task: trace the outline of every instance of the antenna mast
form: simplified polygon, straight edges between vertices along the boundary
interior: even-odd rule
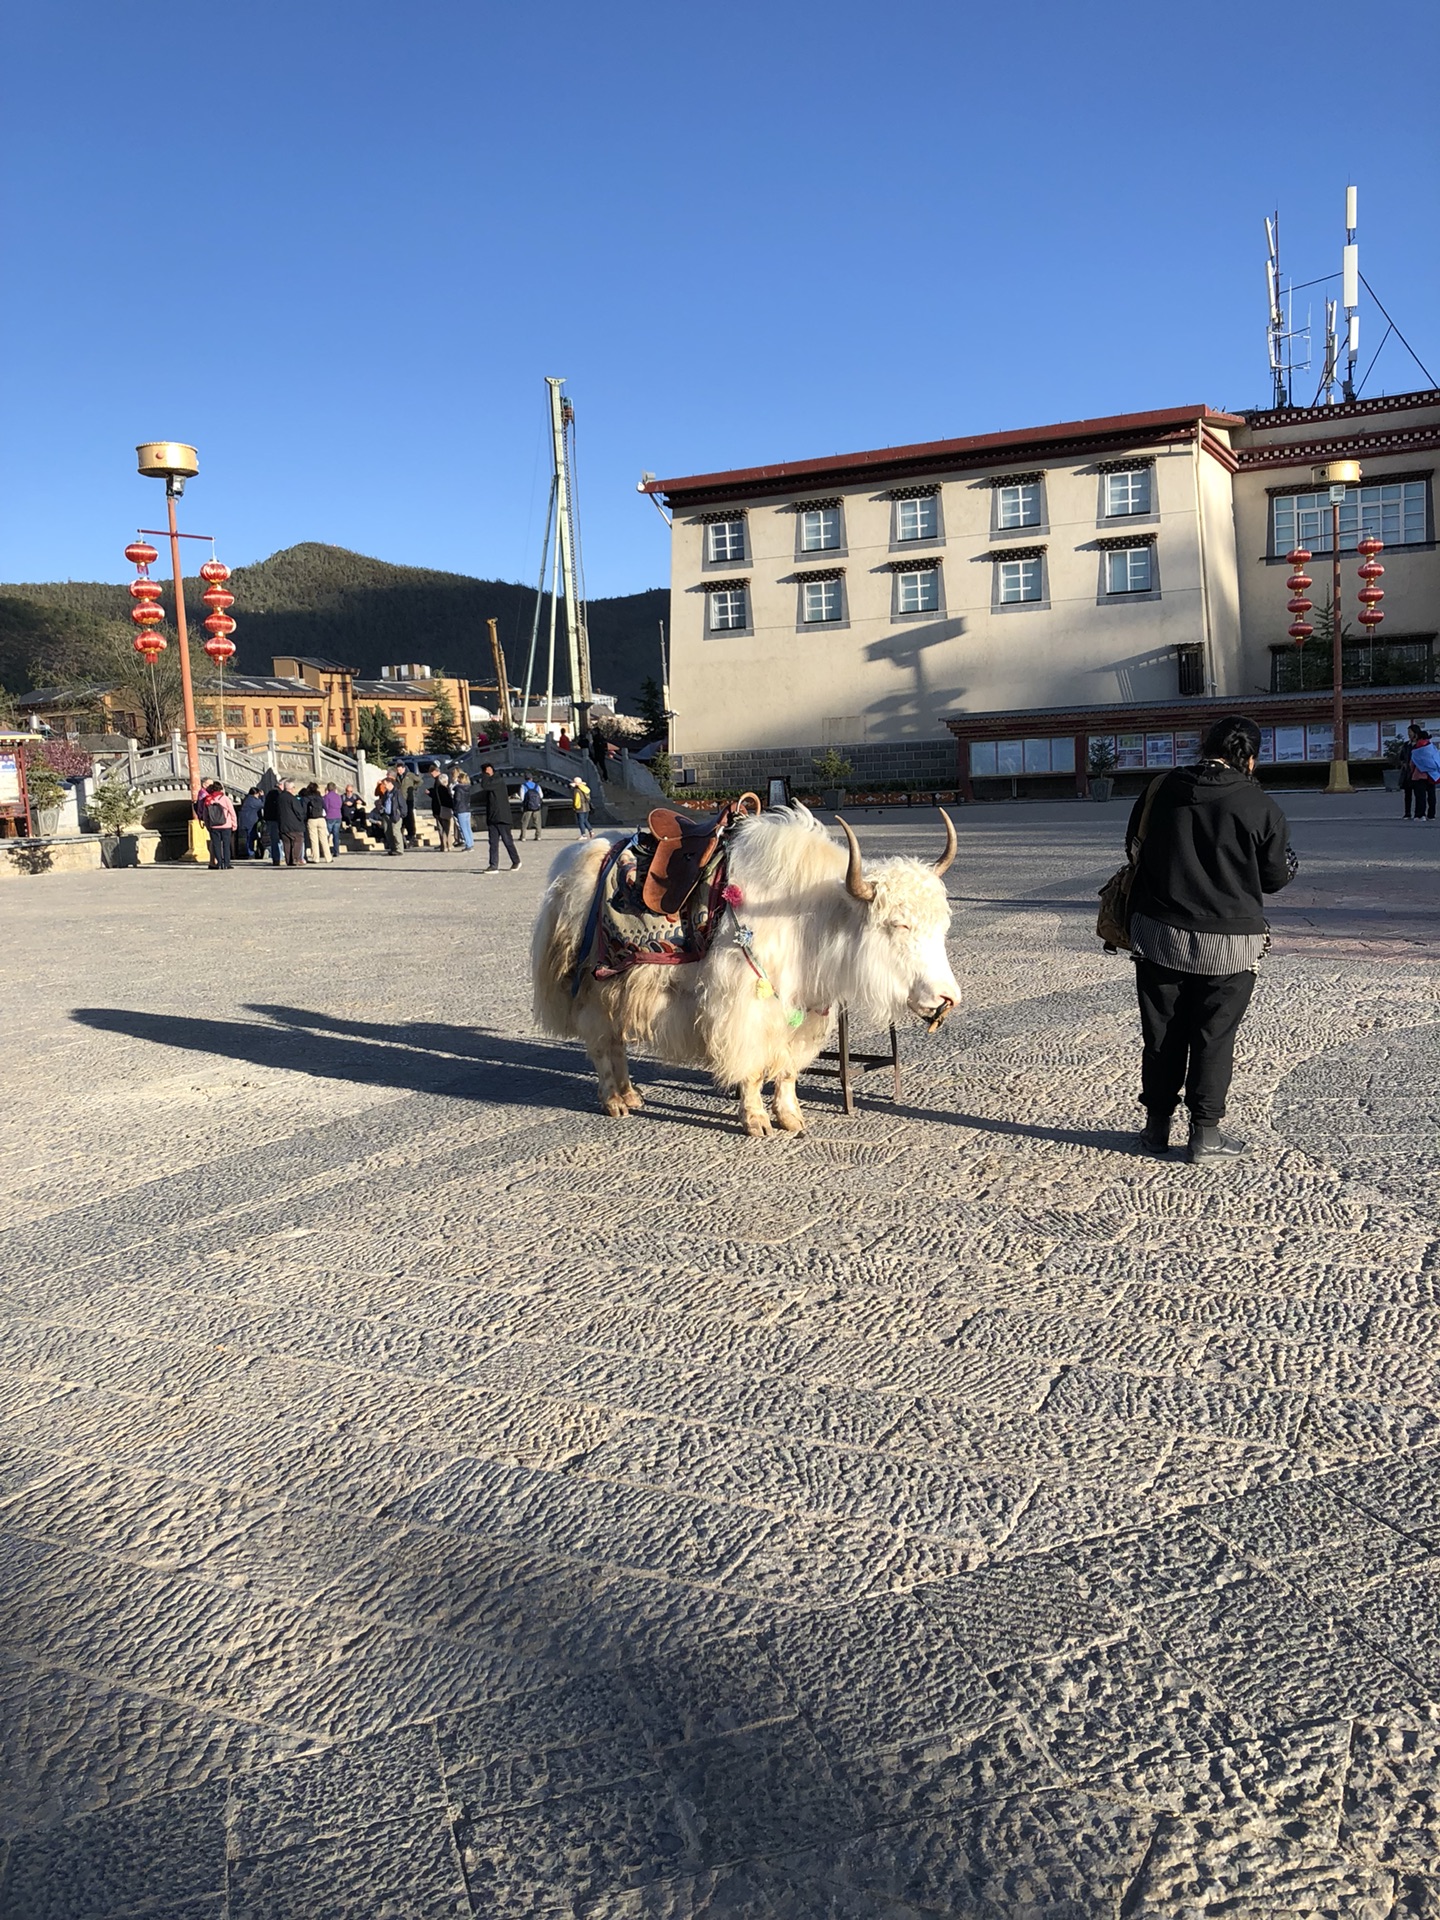
[[[1355,400],[1355,370],[1359,347],[1357,209],[1358,194],[1356,186],[1347,184],[1345,208],[1346,242],[1343,252],[1342,300],[1346,315],[1346,344],[1347,366],[1342,390],[1344,401]]]
[[[1293,298],[1282,284],[1279,244],[1279,210],[1265,220],[1267,247],[1266,273],[1268,304],[1267,337],[1268,356],[1272,379],[1272,405],[1275,410],[1284,410],[1293,406],[1293,376],[1298,371],[1308,371],[1310,364],[1309,326],[1297,330],[1293,325]],[[1303,342],[1303,361],[1293,358],[1294,342]]]

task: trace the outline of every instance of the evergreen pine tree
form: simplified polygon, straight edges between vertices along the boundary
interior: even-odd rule
[[[662,738],[667,735],[668,723],[662,687],[653,677],[647,677],[641,684],[638,716],[644,724],[647,738]]]
[[[361,706],[358,711],[357,722],[358,744],[373,764],[390,765],[404,750],[403,741],[396,732],[384,709],[378,706]]]
[[[455,703],[448,686],[442,679],[434,682],[433,717],[424,734],[423,745],[426,751],[440,755],[453,756],[464,752],[468,744],[466,734],[462,731]]]

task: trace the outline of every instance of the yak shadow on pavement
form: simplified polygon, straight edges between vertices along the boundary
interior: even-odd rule
[[[500,1034],[492,1030],[435,1023],[370,1024],[297,1008],[257,1005],[255,1021],[245,1022],[114,1008],[75,1008],[70,1019],[95,1030],[315,1077],[471,1100],[480,1103],[584,1113],[594,1109],[594,1076],[582,1047]],[[671,1105],[667,1117],[704,1126],[714,1117]],[[705,1075],[666,1068],[667,1079],[709,1089]]]

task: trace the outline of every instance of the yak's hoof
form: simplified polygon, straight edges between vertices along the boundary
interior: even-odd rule
[[[637,1111],[644,1107],[643,1097],[637,1089],[632,1086],[625,1089],[621,1097],[629,1111]]]
[[[618,1094],[614,1094],[601,1101],[601,1110],[609,1117],[625,1118],[629,1116],[631,1110],[624,1097]]]
[[[770,1120],[764,1113],[747,1113],[742,1116],[742,1124],[747,1135],[754,1138],[770,1137],[773,1131]]]
[[[788,1134],[801,1134],[805,1132],[805,1122],[802,1115],[797,1109],[776,1109],[772,1114],[774,1125]]]

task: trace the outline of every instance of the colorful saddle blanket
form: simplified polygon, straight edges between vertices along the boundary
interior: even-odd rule
[[[645,884],[656,849],[655,836],[643,829],[619,848],[601,878],[594,972],[597,979],[612,978],[640,965],[676,965],[697,962],[709,951],[723,911],[728,861],[724,840],[720,837],[697,873],[694,886],[674,914],[655,913],[644,903]]]

